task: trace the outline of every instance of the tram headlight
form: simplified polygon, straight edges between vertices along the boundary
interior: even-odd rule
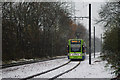
[[[73,56],[73,54],[70,54],[70,56]]]
[[[78,55],[81,56],[81,54]]]

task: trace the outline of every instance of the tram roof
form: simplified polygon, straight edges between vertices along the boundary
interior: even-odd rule
[[[84,40],[82,39],[68,39],[71,40]]]

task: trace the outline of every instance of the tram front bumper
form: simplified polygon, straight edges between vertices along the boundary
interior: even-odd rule
[[[80,56],[69,56],[69,59],[82,59],[84,57]]]

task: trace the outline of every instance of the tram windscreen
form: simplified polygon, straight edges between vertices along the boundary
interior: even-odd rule
[[[81,44],[71,44],[71,52],[81,52]]]

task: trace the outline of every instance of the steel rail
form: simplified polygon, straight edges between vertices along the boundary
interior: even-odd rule
[[[49,72],[55,70],[64,66],[71,62],[71,60],[66,63],[54,68],[40,73],[33,75],[29,76],[25,78],[19,79],[21,80],[25,80],[30,79],[36,76],[40,76],[41,75]]]
[[[62,75],[71,71],[77,67],[79,65],[80,65],[81,60],[80,62],[79,60],[79,63],[72,68],[64,72],[53,77],[47,80],[53,80]]]

